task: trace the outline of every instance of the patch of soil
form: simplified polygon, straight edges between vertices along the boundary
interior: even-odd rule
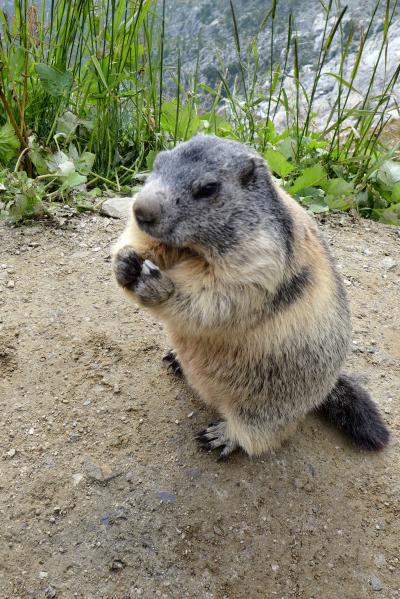
[[[86,216],[71,221],[65,230],[38,225],[16,229],[0,226],[0,599],[35,598],[127,599],[160,597],[167,599],[363,599],[377,595],[381,599],[400,599],[399,526],[400,509],[399,410],[400,354],[400,230],[343,216],[328,217],[321,225],[333,248],[346,281],[353,312],[354,343],[347,368],[363,375],[393,434],[390,448],[378,454],[360,453],[320,420],[310,416],[289,443],[276,454],[253,460],[239,453],[226,463],[217,464],[214,455],[198,452],[193,436],[215,417],[185,385],[162,367],[161,356],[169,348],[161,324],[128,302],[116,288],[110,272],[110,246],[122,229],[123,223],[106,218]]]

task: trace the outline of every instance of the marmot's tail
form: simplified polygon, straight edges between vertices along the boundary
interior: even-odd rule
[[[386,446],[391,436],[375,404],[367,391],[360,386],[354,379],[346,375],[340,375],[335,386],[323,402],[318,411],[340,430],[352,439],[355,445],[365,450],[379,450]]]

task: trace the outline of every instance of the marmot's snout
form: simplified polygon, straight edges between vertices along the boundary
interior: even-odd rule
[[[162,192],[149,189],[150,190],[143,189],[137,196],[133,208],[134,214],[139,226],[144,225],[149,226],[158,224],[160,222],[161,214],[161,210]]]

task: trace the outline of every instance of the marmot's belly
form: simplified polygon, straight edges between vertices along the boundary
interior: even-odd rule
[[[259,409],[264,404],[279,414],[305,413],[322,402],[335,383],[347,351],[347,344],[343,338],[335,338],[335,334],[330,332],[329,341],[323,337],[317,340],[304,338],[282,347],[273,352],[267,341],[264,347],[258,339],[242,336],[235,340],[226,341],[222,338],[199,338],[172,334],[172,339],[187,380],[206,402],[222,409],[225,404],[233,407],[236,403],[242,410],[244,405],[251,409]]]

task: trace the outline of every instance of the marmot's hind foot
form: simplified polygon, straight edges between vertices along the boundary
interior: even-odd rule
[[[172,350],[171,350],[167,352],[167,353],[163,358],[163,362],[166,363],[168,371],[170,368],[174,374],[179,377],[183,376],[183,373],[181,365],[176,356],[176,353]]]
[[[207,428],[196,435],[196,438],[201,448],[209,451],[221,447],[223,448],[217,460],[218,461],[224,460],[233,452],[239,448],[238,444],[227,437],[226,430],[226,422],[222,421],[211,425]]]

